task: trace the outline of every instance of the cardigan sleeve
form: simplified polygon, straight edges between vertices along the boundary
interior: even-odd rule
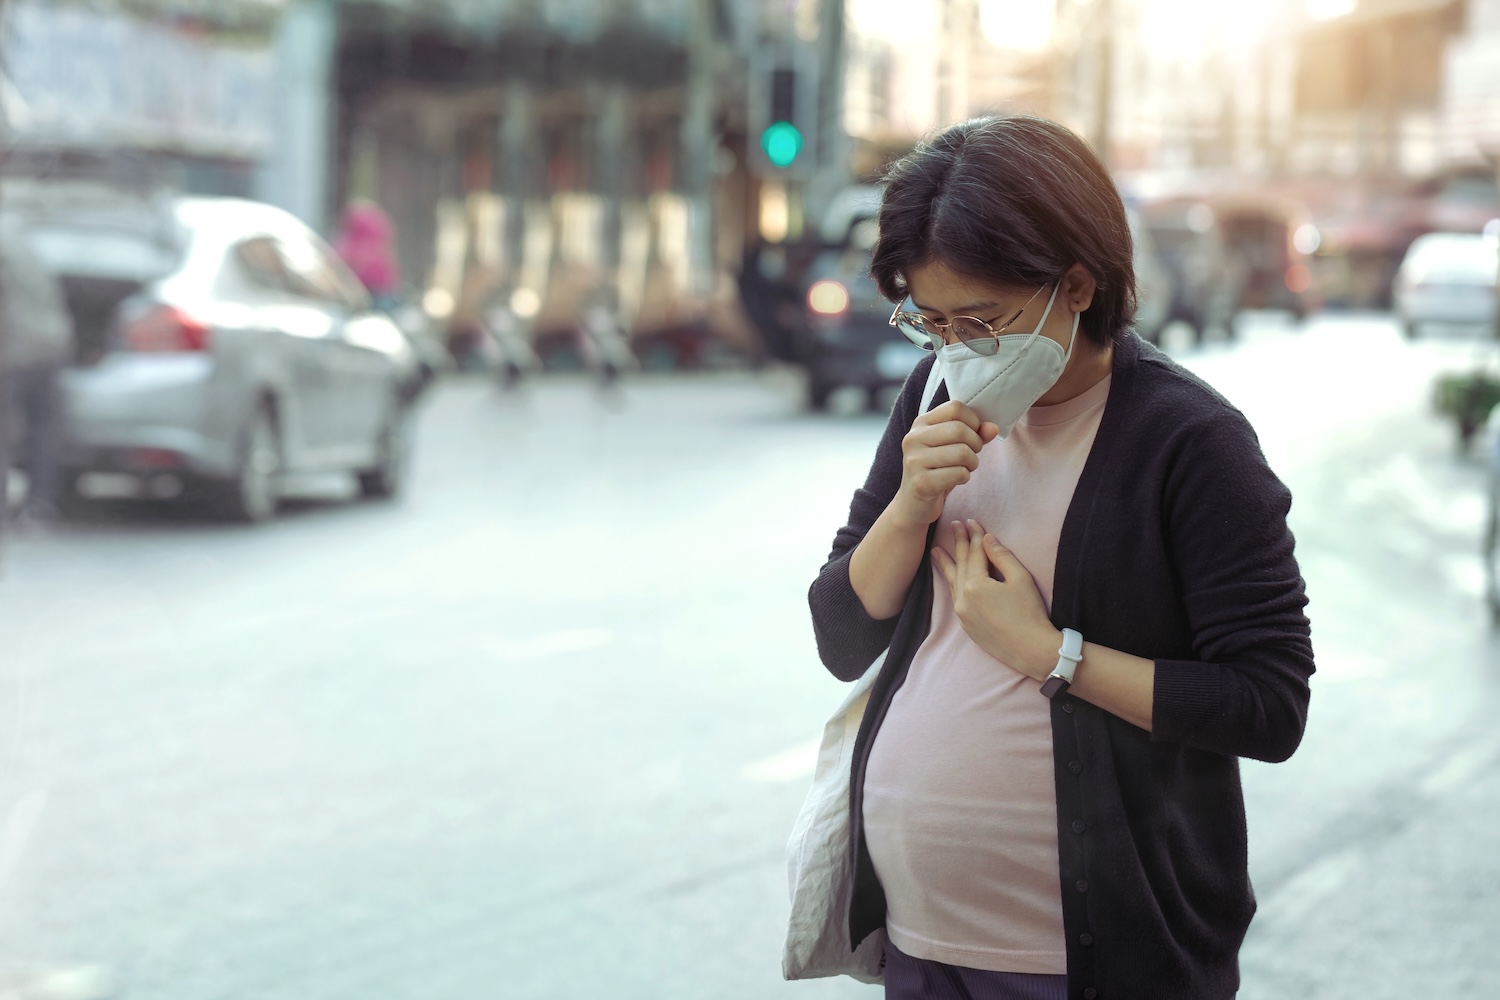
[[[934,359],[924,357],[909,376],[893,408],[865,482],[854,494],[847,523],[837,531],[829,558],[810,587],[808,598],[819,657],[830,672],[841,680],[851,681],[859,677],[889,645],[900,616],[878,621],[867,614],[849,579],[849,564],[854,550],[897,493],[902,479],[902,441],[917,416],[923,390]]]
[[[1197,661],[1162,659],[1155,662],[1152,737],[1225,754],[1278,762],[1291,756],[1303,736],[1310,693],[1308,682],[1314,668],[1304,584],[1295,558],[1293,537],[1286,521],[1292,496],[1268,466],[1251,427],[1242,415],[1226,405],[1202,422],[1182,429],[1181,446],[1167,476],[1163,511]]]

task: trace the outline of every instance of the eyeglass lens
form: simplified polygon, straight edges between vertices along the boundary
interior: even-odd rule
[[[957,339],[977,353],[987,355],[994,354],[998,347],[995,335],[987,325],[971,317],[955,317],[948,326]],[[944,343],[943,331],[921,314],[902,314],[898,320],[898,325],[910,341],[926,350],[934,350]]]

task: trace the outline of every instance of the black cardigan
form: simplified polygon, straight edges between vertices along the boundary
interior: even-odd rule
[[[1063,522],[1055,571],[1052,623],[1079,630],[1088,641],[1155,660],[1152,733],[1066,694],[1051,704],[1062,900],[1070,1000],[1230,1000],[1238,988],[1237,954],[1256,905],[1247,872],[1246,827],[1237,756],[1280,762],[1291,755],[1303,735],[1313,662],[1305,594],[1286,521],[1291,495],[1269,468],[1246,418],[1203,382],[1129,331],[1116,336],[1112,384],[1097,435]],[[867,616],[849,581],[850,554],[897,492],[902,472],[901,441],[917,414],[932,360],[922,361],[899,396],[866,480],[809,595],[818,651],[827,668],[843,681],[857,678],[889,647],[856,742],[851,779],[851,852],[856,873],[849,927],[855,945],[884,923],[886,902],[864,842],[861,817],[864,772],[876,733],[931,622],[932,576],[924,559],[898,617],[881,621]],[[933,405],[948,398],[940,386]]]

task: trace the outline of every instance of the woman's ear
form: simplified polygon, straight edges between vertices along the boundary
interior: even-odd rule
[[[1094,276],[1082,265],[1074,263],[1063,276],[1060,297],[1071,312],[1078,313],[1086,311],[1091,305],[1097,286]]]

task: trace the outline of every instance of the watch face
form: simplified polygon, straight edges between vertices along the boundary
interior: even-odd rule
[[[1047,677],[1041,688],[1041,694],[1050,699],[1054,698],[1067,691],[1070,686],[1069,681],[1056,675]]]

